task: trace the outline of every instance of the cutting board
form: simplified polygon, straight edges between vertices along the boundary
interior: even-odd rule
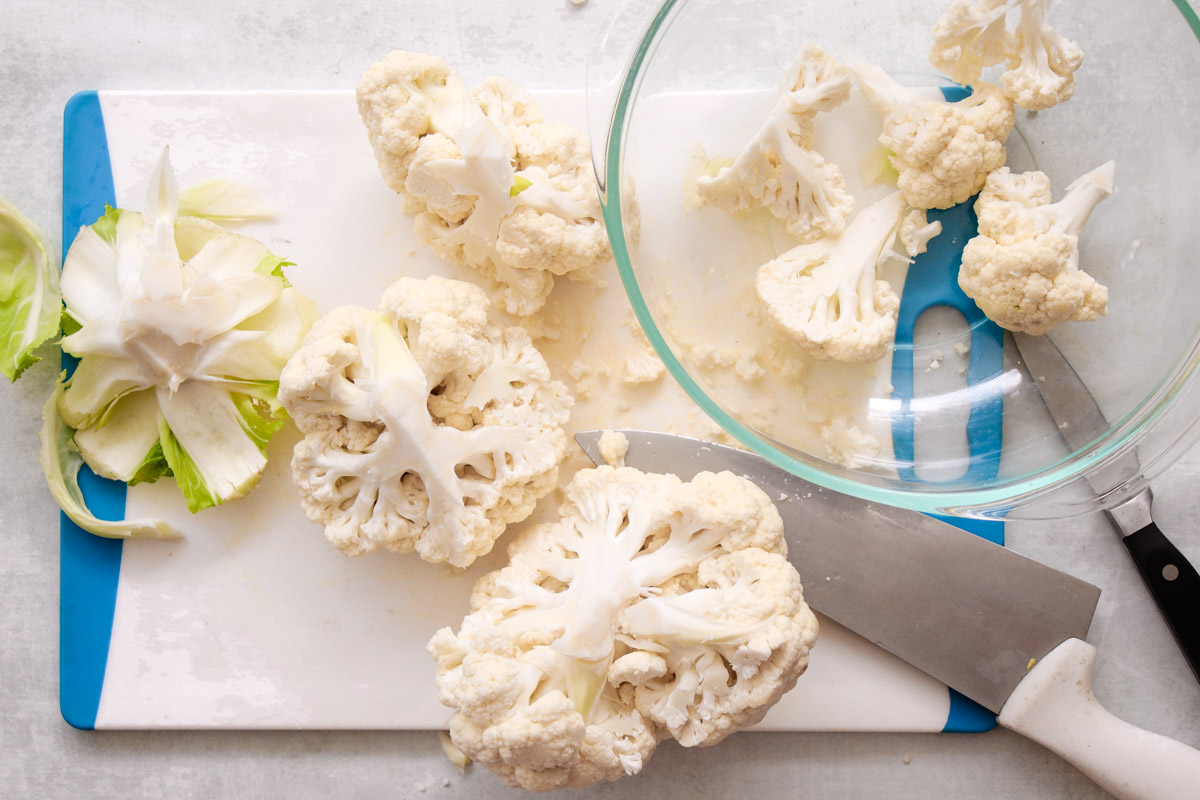
[[[102,517],[154,516],[166,519],[187,535],[179,542],[103,540],[62,522],[60,707],[67,722],[82,729],[190,728],[443,729],[449,712],[437,702],[425,642],[441,626],[457,626],[468,607],[469,588],[479,576],[502,565],[504,545],[466,570],[427,564],[412,556],[378,553],[354,559],[340,555],[300,510],[290,476],[290,452],[299,435],[289,425],[271,442],[269,467],[259,487],[243,499],[190,516],[171,480],[129,488],[85,474],[80,479],[89,502]],[[287,276],[325,312],[345,303],[374,306],[383,290],[398,277],[437,274],[480,282],[476,273],[443,263],[417,242],[399,197],[386,188],[377,170],[350,92],[135,93],[106,91],[77,94],[66,107],[64,137],[64,252],[80,226],[96,220],[106,203],[139,209],[147,176],[166,144],[182,186],[219,175],[251,181],[278,210],[277,220],[238,227],[295,263]],[[591,428],[643,427],[714,439],[720,433],[667,376],[641,386],[623,383],[627,360],[645,353],[614,266],[609,263],[591,283],[559,281],[546,309],[552,336],[540,342],[553,371],[578,393],[568,433]],[[995,725],[992,716],[937,682],[824,617],[809,671],[758,727],[764,730],[881,731],[985,730]],[[536,92],[546,117],[585,127],[585,107],[581,92]],[[560,499],[554,493],[543,500],[533,520],[551,516]],[[587,464],[580,453],[571,453],[563,476]],[[986,525],[981,532],[997,540],[1003,529]]]

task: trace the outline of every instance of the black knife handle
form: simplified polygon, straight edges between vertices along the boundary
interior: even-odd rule
[[[1155,524],[1151,523],[1123,539],[1142,577],[1196,676],[1200,680],[1200,574],[1158,528]]]

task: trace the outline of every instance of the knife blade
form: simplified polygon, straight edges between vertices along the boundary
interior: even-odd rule
[[[752,453],[694,439],[646,431],[621,430],[629,443],[625,463],[647,472],[673,473],[686,480],[703,471],[731,471],[756,483],[778,507],[788,533],[789,556],[802,576],[806,600],[816,609],[994,711],[1000,724],[1031,738],[1063,756],[1116,796],[1124,798],[1183,798],[1200,784],[1200,750],[1134,727],[1105,712],[1089,691],[1096,649],[1084,641],[1100,592],[1098,588],[937,520],[911,511],[862,501],[811,484]],[[601,465],[600,431],[588,431],[574,437],[593,462]]]
[[[1157,526],[1152,517],[1153,493],[1148,486],[1133,497],[1104,512],[1121,537],[1143,580],[1196,677],[1200,681],[1200,573]],[[1084,450],[1109,429],[1110,425],[1087,387],[1069,362],[1049,337],[1014,333],[1013,340],[1063,438],[1073,451]],[[1141,468],[1136,452],[1131,450],[1115,459],[1087,480],[1099,497],[1140,476]]]

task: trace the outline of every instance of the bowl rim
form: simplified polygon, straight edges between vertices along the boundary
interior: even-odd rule
[[[608,119],[605,148],[596,168],[602,212],[618,272],[638,322],[672,378],[701,409],[737,441],[776,466],[821,487],[868,500],[927,513],[940,513],[969,517],[996,518],[1077,483],[1104,465],[1129,455],[1139,456],[1135,448],[1155,420],[1178,411],[1191,379],[1200,367],[1200,336],[1194,338],[1191,345],[1149,395],[1085,449],[1074,452],[1036,472],[998,481],[985,487],[956,487],[952,484],[906,484],[901,488],[885,484],[899,480],[891,476],[855,471],[798,451],[792,455],[767,441],[717,404],[689,373],[664,339],[642,292],[629,255],[621,213],[622,168],[628,120],[644,74],[643,68],[677,10],[689,0],[664,0],[638,39],[625,65]],[[1141,459],[1142,470],[1120,483],[1073,513],[1085,513],[1102,508],[1111,508],[1145,489],[1152,475],[1159,473],[1200,436],[1200,396],[1179,434],[1151,457]],[[1179,11],[1195,37],[1200,41],[1200,18],[1187,0],[1169,0]]]

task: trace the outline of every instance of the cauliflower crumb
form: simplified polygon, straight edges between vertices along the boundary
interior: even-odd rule
[[[593,370],[590,366],[580,359],[575,359],[568,368],[567,375],[574,381],[580,381],[593,374]]]
[[[708,370],[731,367],[737,363],[738,354],[730,348],[722,348],[709,344],[700,344],[691,346],[689,351],[697,367]]]
[[[926,370],[927,373],[935,370],[940,369],[944,356],[941,350],[933,352],[929,366]]]
[[[624,459],[628,451],[630,444],[626,436],[622,433],[611,430],[605,430],[600,437],[598,444],[600,454],[606,464],[615,467],[625,467]]]
[[[625,384],[634,385],[653,382],[659,379],[665,372],[665,366],[655,352],[639,323],[635,319],[631,319],[629,326],[635,338],[634,352],[627,357],[622,375],[622,380]]]
[[[963,342],[959,342],[954,345],[954,352],[961,357],[966,357],[970,351],[970,346]]]
[[[872,459],[879,455],[881,448],[880,442],[873,436],[862,431],[858,426],[851,424],[846,416],[837,416],[820,428],[822,438],[826,446],[827,456],[831,462],[853,469],[858,469],[869,465]]]
[[[759,380],[765,376],[766,372],[756,359],[755,354],[751,353],[743,353],[736,361],[734,367],[734,372],[739,378],[748,383],[753,383]]]

